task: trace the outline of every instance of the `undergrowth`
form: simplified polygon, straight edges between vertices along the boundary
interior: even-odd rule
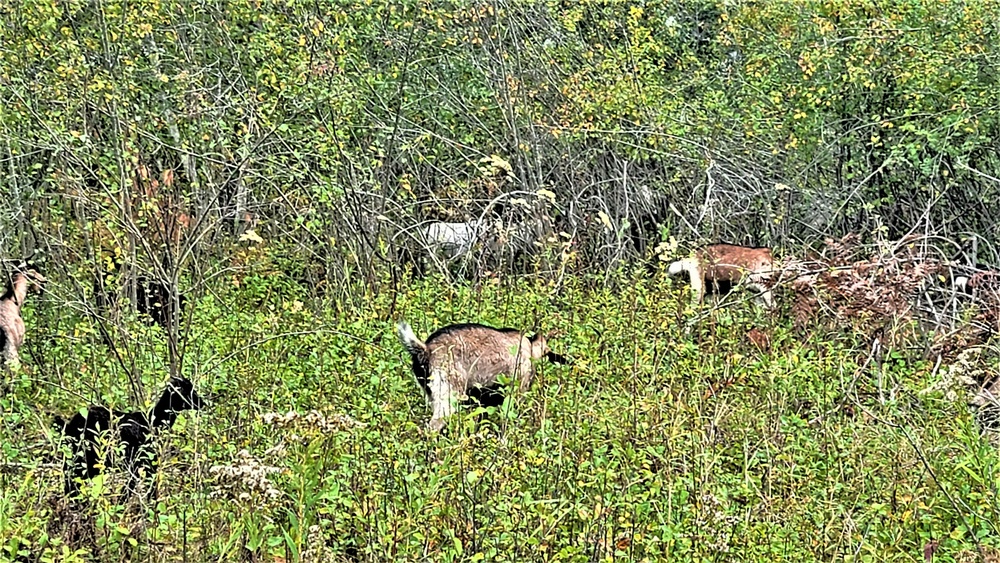
[[[14,375],[1,399],[0,559],[28,561],[230,561],[661,561],[750,560],[970,561],[998,542],[998,453],[981,436],[965,406],[938,393],[920,394],[939,374],[918,341],[873,356],[871,342],[862,333],[815,326],[793,329],[787,314],[772,315],[746,302],[695,317],[687,305],[687,294],[664,279],[623,276],[612,287],[575,279],[558,288],[540,281],[447,285],[431,278],[402,288],[357,289],[359,307],[308,302],[303,292],[279,277],[248,278],[194,304],[183,370],[214,402],[207,410],[186,414],[160,442],[162,466],[157,500],[117,504],[115,473],[86,486],[88,509],[75,515],[60,497],[62,456],[50,432],[51,418],[97,402],[125,408],[129,397],[120,368],[87,321],[70,315],[48,298],[25,309],[30,332],[24,368]],[[571,367],[540,363],[536,384],[498,409],[464,409],[439,437],[424,430],[429,414],[393,328],[401,317],[422,336],[447,323],[468,321],[560,332],[552,348],[576,360]],[[135,323],[126,344],[142,373],[146,397],[156,394],[167,378],[160,330]]]

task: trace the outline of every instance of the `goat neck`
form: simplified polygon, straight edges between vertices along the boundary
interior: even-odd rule
[[[163,429],[170,428],[175,422],[179,415],[179,411],[171,406],[173,390],[169,388],[162,393],[160,398],[154,406],[148,417],[151,429]]]
[[[531,348],[530,354],[533,359],[539,359],[547,356],[550,352],[547,342],[546,336],[542,335],[537,335],[530,339]]]
[[[7,291],[0,299],[13,302],[19,312],[25,300],[30,289],[41,290],[41,284],[47,280],[35,269],[29,269],[27,270],[18,270],[13,273],[10,279],[10,284]]]
[[[4,295],[0,299],[14,302],[19,311],[26,298],[28,287],[28,278],[23,272],[15,272],[12,277],[9,288]]]
[[[195,391],[191,383],[184,378],[173,378],[148,416],[151,428],[169,428],[176,421],[179,412],[186,410],[196,410],[204,407],[204,401]]]

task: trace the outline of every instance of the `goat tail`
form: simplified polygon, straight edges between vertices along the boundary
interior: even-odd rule
[[[407,350],[413,356],[419,356],[426,353],[426,344],[416,337],[409,324],[404,321],[400,321],[397,325],[397,335],[400,341]]]

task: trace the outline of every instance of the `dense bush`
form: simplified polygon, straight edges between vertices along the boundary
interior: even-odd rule
[[[377,278],[384,266],[397,266],[417,220],[465,220],[485,212],[488,202],[511,192],[552,193],[508,218],[549,218],[550,243],[576,269],[604,269],[642,254],[670,234],[686,239],[745,241],[791,247],[851,231],[899,237],[916,227],[953,239],[963,251],[991,259],[995,233],[997,106],[995,29],[998,6],[960,2],[887,2],[878,6],[826,0],[784,5],[694,1],[635,6],[616,3],[445,4],[410,1],[386,6],[359,2],[330,4],[233,2],[186,5],[46,1],[13,3],[0,9],[0,75],[5,168],[3,216],[25,234],[4,233],[4,247],[18,252],[41,248],[61,261],[94,260],[115,248],[168,277],[191,266],[190,243],[217,255],[222,241],[255,225],[265,235],[287,240],[325,276]],[[557,255],[544,254],[520,268],[559,268]]]
[[[0,254],[9,259],[31,258],[51,279],[44,298],[28,302],[24,369],[0,376],[0,559],[43,560],[563,560],[970,560],[996,546],[996,452],[981,438],[963,404],[946,393],[917,394],[953,372],[926,351],[947,349],[947,357],[993,333],[993,311],[951,309],[987,327],[947,346],[911,318],[833,323],[863,302],[901,311],[946,271],[884,267],[881,258],[869,260],[849,278],[817,275],[793,322],[791,298],[776,318],[744,305],[695,316],[658,266],[699,243],[723,241],[769,245],[804,259],[826,237],[881,243],[920,233],[919,260],[997,263],[997,48],[998,5],[954,0],[863,3],[842,0],[760,3],[719,1],[466,3],[406,2],[158,2],[19,0],[0,4]],[[425,436],[426,411],[391,327],[403,316],[422,334],[451,321],[560,329],[559,347],[578,361],[573,367],[544,366],[533,389],[499,409],[456,417],[444,437]],[[89,509],[75,514],[58,497],[61,457],[49,431],[52,414],[68,415],[87,402],[142,409],[169,375],[186,375],[214,398],[214,408],[182,419],[162,443],[159,502],[119,506],[113,474],[92,483]],[[433,268],[418,228],[428,221],[460,222],[485,219],[490,235],[468,259]],[[162,288],[179,316],[150,327],[135,310],[143,280]],[[891,274],[910,293],[894,302],[878,281]],[[988,346],[975,369],[995,370]]]
[[[159,502],[118,507],[114,503],[117,480],[99,481],[91,488],[93,522],[76,523],[57,502],[62,480],[48,429],[51,412],[71,413],[84,398],[123,405],[122,377],[94,338],[65,336],[65,348],[49,351],[36,337],[28,357],[48,357],[14,381],[14,393],[2,399],[6,464],[0,532],[8,556],[73,558],[64,552],[68,526],[92,526],[97,536],[80,547],[110,561],[143,553],[155,559],[213,560],[278,555],[306,560],[637,560],[726,558],[737,553],[744,559],[908,559],[934,541],[947,559],[993,536],[996,451],[980,438],[963,403],[916,393],[929,385],[933,365],[901,347],[873,362],[866,342],[832,328],[803,340],[750,304],[720,311],[692,327],[682,321],[687,295],[660,278],[629,280],[624,291],[526,284],[484,284],[474,291],[429,281],[391,298],[386,292],[352,313],[313,312],[277,291],[236,315],[221,315],[213,298],[203,300],[195,313],[189,374],[216,402],[212,408],[182,419],[163,445]],[[539,326],[564,332],[555,346],[577,359],[572,368],[540,364],[539,379],[529,392],[480,420],[472,410],[452,420],[444,437],[427,436],[423,429],[428,415],[388,316],[405,316],[421,330],[471,318],[500,325]],[[161,359],[140,354],[144,388],[157,389],[167,374]],[[57,322],[58,312],[45,301],[30,310],[32,323]]]

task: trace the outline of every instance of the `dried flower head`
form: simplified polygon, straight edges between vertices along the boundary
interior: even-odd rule
[[[248,502],[255,497],[263,497],[269,499],[277,499],[282,495],[281,491],[275,488],[270,480],[269,476],[282,472],[281,468],[267,465],[252,456],[248,450],[242,449],[237,454],[233,463],[229,465],[218,465],[211,467],[209,471],[216,479],[217,488],[212,494],[217,497],[222,496]]]
[[[979,382],[987,379],[987,370],[980,360],[981,348],[968,348],[960,352],[952,364],[940,369],[940,379],[921,391],[920,394],[943,392],[946,400],[951,401],[956,401],[965,399],[970,390],[979,390]]]
[[[303,414],[293,410],[286,413],[266,413],[262,417],[264,423],[278,428],[299,430],[304,431],[313,430],[325,433],[332,433],[333,431],[365,427],[365,424],[343,414],[336,414],[326,415],[316,410],[311,410]]]

